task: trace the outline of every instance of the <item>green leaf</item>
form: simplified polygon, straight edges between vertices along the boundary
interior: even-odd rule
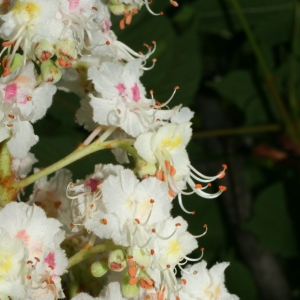
[[[264,246],[273,252],[284,257],[293,257],[297,256],[297,247],[295,241],[295,235],[286,204],[286,196],[282,182],[278,182],[266,188],[257,196],[254,208],[254,216],[251,221],[244,225],[245,228],[250,230],[256,234]]]

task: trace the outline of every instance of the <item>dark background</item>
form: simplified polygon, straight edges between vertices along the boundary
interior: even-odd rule
[[[204,258],[211,267],[215,262],[230,261],[230,266],[226,271],[226,285],[231,293],[235,293],[243,300],[262,299],[279,300],[300,299],[299,223],[300,157],[299,104],[299,60],[298,45],[300,41],[299,28],[299,2],[289,0],[239,0],[240,5],[261,52],[263,61],[269,73],[262,69],[237,14],[231,0],[181,0],[179,8],[172,7],[167,0],[153,0],[152,9],[157,12],[164,11],[164,15],[155,17],[149,14],[145,7],[133,19],[133,23],[122,31],[118,29],[118,17],[113,18],[115,31],[119,39],[137,51],[143,50],[143,42],[150,44],[153,39],[157,41],[157,50],[153,57],[158,59],[154,69],[146,72],[141,79],[148,91],[153,88],[157,100],[163,102],[168,99],[176,85],[181,86],[170,106],[182,103],[195,111],[193,122],[194,136],[188,147],[192,164],[201,172],[207,175],[214,175],[220,171],[223,163],[228,165],[227,176],[218,182],[214,182],[210,192],[216,192],[220,184],[227,186],[227,190],[221,197],[211,200],[193,196],[184,196],[184,203],[187,209],[196,211],[196,216],[186,215],[175,201],[174,216],[179,214],[189,221],[189,231],[195,235],[203,232],[203,224],[208,223],[208,234],[199,240],[199,246],[205,248]],[[35,130],[41,141],[32,149],[39,160],[38,167],[44,167],[67,155],[86,138],[87,133],[74,122],[74,115],[79,105],[79,100],[75,95],[59,92],[46,117],[35,125]],[[94,153],[68,167],[73,171],[75,181],[93,172],[94,164],[102,162],[116,162],[110,151]],[[277,89],[281,101],[288,112],[288,119],[284,118],[269,84]],[[295,128],[295,137],[285,133],[289,124]]]

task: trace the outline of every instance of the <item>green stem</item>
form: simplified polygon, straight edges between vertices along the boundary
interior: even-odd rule
[[[297,68],[298,70],[297,60],[299,52],[300,28],[300,2],[297,0],[295,0],[295,5],[294,26],[292,38],[292,51],[290,61],[290,67],[289,90],[289,99],[291,110],[291,112],[296,122],[299,122],[299,110],[299,106],[297,102],[297,81],[298,77]],[[299,123],[298,124],[298,131],[299,129]]]
[[[218,136],[228,136],[237,135],[256,134],[270,132],[277,132],[281,130],[281,129],[280,125],[274,124],[267,124],[269,125],[254,126],[235,128],[221,129],[205,131],[200,132],[196,132],[193,134],[193,138],[206,138]]]
[[[32,175],[20,181],[15,183],[15,187],[19,189],[23,188],[33,183],[39,179],[48,175],[74,162],[87,155],[100,150],[113,148],[117,147],[122,148],[126,150],[129,150],[134,142],[134,140],[114,140],[103,142],[98,139],[87,146],[83,145],[79,146],[76,150],[64,158],[55,163]]]
[[[283,102],[279,93],[272,74],[269,69],[263,55],[261,50],[249,25],[244,15],[238,0],[229,0],[231,3],[239,19],[247,37],[254,53],[259,64],[261,70],[265,79],[266,84],[269,91],[281,117],[283,122],[284,122],[287,133],[293,142],[299,145],[300,141],[297,132],[294,127],[287,110]]]
[[[118,249],[121,247],[122,248],[121,246],[117,246],[111,241],[107,241],[105,242],[96,246],[80,250],[80,251],[71,257],[69,258],[68,263],[67,269],[69,269],[75,265],[88,258],[92,256],[106,251]]]

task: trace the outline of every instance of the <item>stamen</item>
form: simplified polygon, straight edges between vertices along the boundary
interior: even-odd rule
[[[201,251],[202,252],[200,257],[198,258],[192,259],[194,258],[190,258],[186,256],[184,258],[188,261],[195,262],[201,260],[204,254],[204,250],[206,249],[202,248],[200,249]]]
[[[199,235],[193,235],[194,238],[199,238],[203,236],[207,233],[208,229],[208,227],[206,223],[205,225],[204,223],[203,228],[205,228],[205,232],[203,234]]]
[[[104,225],[107,225],[108,222],[107,219],[101,219],[101,223]]]
[[[193,211],[190,211],[186,210],[184,206],[183,206],[181,193],[179,193],[178,196],[178,201],[181,208],[185,213],[189,214],[193,214]]]

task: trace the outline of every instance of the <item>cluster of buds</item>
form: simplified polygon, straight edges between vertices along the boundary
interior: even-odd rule
[[[195,193],[203,198],[215,198],[226,190],[226,186],[218,185],[216,193],[206,193],[206,189],[225,176],[226,165],[214,176],[203,175],[191,165],[186,148],[192,136],[191,121],[194,115],[190,109],[181,105],[169,107],[179,87],[175,86],[169,98],[162,103],[156,100],[152,90],[148,93],[139,78],[155,66],[156,58],[149,64],[149,58],[155,53],[156,41],[150,46],[145,43],[146,53],[136,52],[118,40],[111,28],[110,12],[122,16],[120,23],[121,29],[130,24],[133,17],[144,5],[152,15],[162,15],[152,11],[148,0],[27,0],[8,0],[0,2],[0,37],[4,40],[0,54],[3,70],[0,82],[0,150],[4,144],[9,154],[10,175],[14,184],[21,183],[30,171],[37,160],[29,151],[39,140],[33,129],[33,124],[44,116],[57,89],[75,93],[81,98],[80,106],[75,116],[77,123],[91,133],[80,147],[85,148],[92,143],[105,143],[109,149],[114,141],[120,141],[112,151],[119,164],[131,163],[132,169],[110,164],[96,165],[94,173],[81,180],[72,180],[71,172],[62,168],[50,179],[38,175],[41,171],[36,169],[33,191],[26,204],[21,201],[10,203],[0,210],[0,299],[39,299],[54,300],[65,297],[61,283],[61,277],[73,263],[74,259],[67,260],[65,250],[75,255],[77,261],[85,259],[91,253],[92,264],[81,266],[93,275],[95,282],[101,277],[107,277],[107,284],[95,298],[85,293],[67,295],[74,300],[96,299],[177,300],[235,300],[239,298],[229,293],[224,284],[224,271],[228,263],[217,264],[208,270],[203,259],[204,249],[198,247],[198,239],[207,233],[208,227],[205,223],[203,231],[196,236],[188,232],[188,223],[180,216],[174,217],[170,214],[176,197],[184,213],[195,214],[185,208],[182,198]],[[103,241],[108,241],[111,248],[96,256],[93,251],[102,245]],[[198,258],[192,258],[189,254],[198,248]],[[75,281],[72,273],[65,282]],[[22,200],[22,191],[18,190],[18,200]],[[171,4],[176,7],[178,3],[172,0]]]

